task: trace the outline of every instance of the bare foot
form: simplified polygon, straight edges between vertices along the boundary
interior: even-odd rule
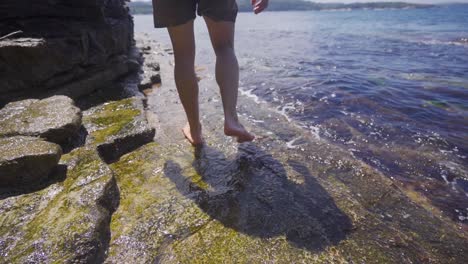
[[[192,132],[188,123],[187,123],[185,127],[182,130],[182,131],[184,135],[191,144],[195,146],[203,144],[203,140],[201,130],[201,124],[197,132]]]
[[[255,137],[255,136],[251,134],[237,121],[225,121],[225,125],[224,129],[225,135],[235,137],[237,138],[237,142],[240,143],[252,141]]]

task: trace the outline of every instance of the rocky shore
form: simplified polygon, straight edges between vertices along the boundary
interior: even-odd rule
[[[131,23],[123,1],[88,0],[70,4],[66,1],[38,1],[30,5],[35,11],[25,7],[27,1],[7,1],[0,3],[1,35],[19,29],[16,25],[35,25],[45,33],[33,29],[26,37],[21,35],[0,40],[0,88],[4,105],[0,111],[0,263],[463,263],[468,257],[468,235],[465,227],[449,220],[418,193],[403,189],[394,182],[341,149],[311,135],[305,135],[281,115],[245,97],[240,97],[241,118],[257,136],[257,142],[237,145],[222,134],[222,107],[213,76],[201,64],[197,69],[201,89],[200,100],[206,144],[203,148],[191,148],[179,131],[185,119],[174,84],[172,51],[147,35],[137,34],[134,47]],[[61,37],[37,24],[38,17],[65,20],[59,15],[65,13],[69,18],[63,25],[78,23],[84,28]],[[66,59],[75,40],[81,42],[87,53],[73,54],[83,60]],[[23,78],[15,70],[19,67],[35,74],[42,68],[46,73]],[[75,39],[77,31],[85,35],[96,33],[100,38]],[[94,31],[102,28],[113,29],[102,36]],[[63,50],[47,45],[58,39]]]
[[[1,1],[0,6],[0,216],[0,263],[100,263],[106,259],[110,236],[110,218],[119,205],[119,189],[114,174],[109,165],[125,154],[154,140],[155,129],[149,126],[145,110],[146,97],[139,91],[141,54],[134,46],[133,21],[123,0],[91,0],[75,2],[42,1]]]

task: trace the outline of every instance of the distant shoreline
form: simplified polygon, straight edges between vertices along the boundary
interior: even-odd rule
[[[341,3],[322,3],[308,2],[301,0],[277,0],[271,2],[268,9],[270,11],[338,11],[361,10],[398,9],[421,8],[431,8],[437,5],[425,4],[416,4],[401,2],[380,2],[358,3],[345,4]],[[153,10],[151,2],[130,2],[128,4],[131,14],[152,14]],[[250,0],[238,0],[239,12],[251,12]]]

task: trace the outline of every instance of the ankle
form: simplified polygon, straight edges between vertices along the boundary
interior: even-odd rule
[[[230,116],[225,116],[224,122],[226,126],[227,125],[235,124],[239,123],[239,120],[237,115],[228,115]]]
[[[189,127],[191,132],[194,133],[192,132],[196,132],[200,131],[202,126],[201,127],[201,123],[196,123],[194,124],[188,124]]]

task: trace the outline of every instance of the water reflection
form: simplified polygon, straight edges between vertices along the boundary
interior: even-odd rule
[[[267,239],[272,237],[283,236],[294,246],[312,251],[322,250],[328,246],[333,245],[344,239],[352,227],[350,219],[336,205],[333,200],[310,173],[307,167],[298,162],[290,160],[284,165],[269,154],[264,152],[253,144],[242,144],[238,149],[237,156],[231,160],[227,159],[224,154],[208,146],[204,146],[196,150],[193,166],[197,174],[184,176],[185,169],[172,160],[165,163],[164,174],[173,181],[180,192],[196,202],[201,209],[212,217],[228,227],[248,235]],[[289,180],[287,167],[304,180],[299,184]]]

